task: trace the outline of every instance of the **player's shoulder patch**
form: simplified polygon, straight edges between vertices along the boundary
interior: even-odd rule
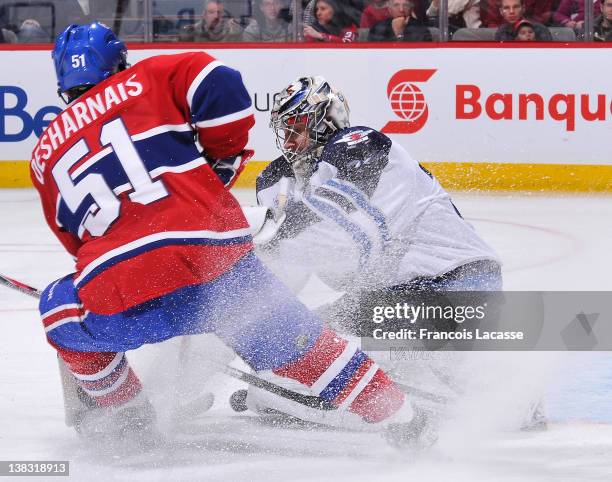
[[[382,159],[386,159],[390,150],[392,141],[385,135],[375,129],[363,126],[355,126],[341,131],[333,137],[325,148],[322,156],[322,160],[334,165],[340,170],[347,169],[358,169],[365,165],[381,161]]]
[[[375,130],[368,128],[352,128],[348,132],[342,131],[342,132],[339,138],[334,140],[334,144],[341,144],[346,143],[348,147],[353,146],[361,143],[370,141],[370,136]]]

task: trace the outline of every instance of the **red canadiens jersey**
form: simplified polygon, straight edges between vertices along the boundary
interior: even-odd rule
[[[77,259],[74,281],[85,309],[102,314],[116,313],[183,287],[209,281],[223,274],[252,247],[248,226],[239,205],[206,162],[205,158],[224,158],[238,154],[245,147],[254,119],[250,99],[239,73],[204,53],[186,53],[149,58],[108,78],[71,103],[45,130],[33,152],[31,163],[31,177],[40,195],[47,223],[66,248]]]

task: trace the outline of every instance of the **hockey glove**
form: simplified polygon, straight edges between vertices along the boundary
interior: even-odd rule
[[[227,189],[230,189],[244,168],[247,162],[251,159],[254,154],[253,150],[244,149],[238,155],[220,159],[207,159],[213,170]]]
[[[254,243],[258,246],[263,246],[273,241],[286,218],[285,212],[281,213],[279,217],[275,217],[273,211],[269,208],[261,206],[243,206],[243,212],[249,223]]]

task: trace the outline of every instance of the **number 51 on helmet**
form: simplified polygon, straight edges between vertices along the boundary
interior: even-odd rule
[[[52,54],[58,82],[58,94],[67,104],[85,91],[119,71],[124,70],[129,66],[126,59],[127,50],[123,42],[117,38],[111,29],[99,21],[86,25],[71,24],[57,37]]]

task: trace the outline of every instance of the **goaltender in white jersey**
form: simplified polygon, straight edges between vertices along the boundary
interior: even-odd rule
[[[257,201],[266,208],[267,218],[255,239],[260,257],[296,293],[313,273],[332,288],[345,294],[342,298],[320,311],[324,318],[342,332],[356,335],[372,321],[372,307],[382,305],[389,306],[435,292],[470,291],[476,299],[487,300],[502,288],[501,266],[495,252],[462,216],[438,181],[396,142],[377,130],[365,126],[350,127],[348,106],[345,97],[321,77],[303,77],[294,82],[277,95],[271,114],[271,127],[282,155],[271,163],[257,179]],[[259,411],[263,407],[271,407],[302,419],[314,419],[298,407],[279,406],[271,396],[251,388],[246,399],[248,407]],[[390,368],[412,384],[418,372],[431,373],[413,362]],[[441,371],[448,376],[453,366],[460,364],[460,356],[447,360],[441,359]]]
[[[345,97],[321,77],[303,77],[294,82],[276,96],[271,115],[271,127],[275,132],[277,144],[283,155],[272,162],[257,179],[257,201],[267,209],[267,218],[255,239],[259,254],[273,271],[297,293],[311,274],[315,274],[329,286],[346,294],[321,312],[324,318],[348,334],[360,334],[360,328],[372,322],[372,307],[381,305],[392,306],[396,303],[446,291],[470,291],[471,300],[495,300],[502,287],[501,267],[497,254],[462,216],[436,178],[410,156],[402,146],[379,131],[365,126],[350,127],[348,106]],[[426,378],[433,361],[448,378],[463,361],[461,356],[424,360],[424,365],[414,362],[390,367],[396,376],[406,377],[410,384],[421,374]],[[249,407],[276,407],[301,419],[313,418],[297,407],[278,407],[271,396],[250,388],[247,400]],[[546,423],[541,404],[533,400],[522,427],[530,429],[545,427]]]
[[[500,265],[496,253],[461,215],[448,194],[431,174],[408,154],[402,146],[377,130],[367,127],[349,127],[349,110],[344,96],[321,77],[306,77],[297,80],[279,94],[273,108],[271,124],[283,155],[272,162],[257,179],[257,203],[270,208],[269,220],[256,238],[264,259],[285,282],[297,290],[312,272],[334,289],[348,293],[354,307],[366,295],[375,295],[382,290],[392,289],[398,293],[425,290],[447,291],[500,290],[502,286]]]

